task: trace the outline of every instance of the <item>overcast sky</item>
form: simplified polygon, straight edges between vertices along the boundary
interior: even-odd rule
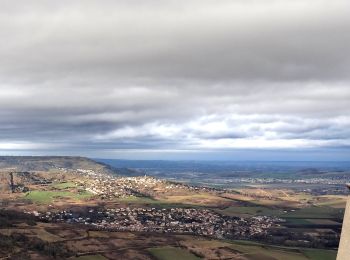
[[[157,159],[285,159],[312,159],[349,160],[350,154],[350,1],[344,0],[164,0],[91,1],[87,0],[35,1],[28,0],[20,4],[10,0],[0,0],[0,155],[21,154],[27,155],[48,154],[86,155],[91,157]]]

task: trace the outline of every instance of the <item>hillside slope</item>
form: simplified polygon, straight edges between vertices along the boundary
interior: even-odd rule
[[[115,171],[112,167],[100,162],[97,162],[91,159],[83,157],[59,156],[0,156],[0,169],[3,170],[26,171],[48,171],[59,168],[74,169],[79,169],[92,170],[100,172],[109,173],[115,173]]]

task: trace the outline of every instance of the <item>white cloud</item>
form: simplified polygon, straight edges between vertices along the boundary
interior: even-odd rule
[[[350,42],[350,2],[343,0],[328,1],[322,0],[302,1],[242,0],[133,1],[32,1],[20,6],[12,1],[3,1],[0,16],[0,64],[0,149],[50,149],[53,139],[67,150],[99,152],[104,149],[172,150],[211,149],[341,147],[349,145],[350,54],[346,51]]]
[[[60,146],[44,143],[40,143],[22,142],[0,142],[0,151],[7,150],[33,150],[50,149],[57,148]]]

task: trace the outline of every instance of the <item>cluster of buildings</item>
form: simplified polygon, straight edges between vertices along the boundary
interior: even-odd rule
[[[148,176],[126,177],[122,177],[103,174],[97,173],[91,170],[77,169],[76,172],[85,176],[89,176],[89,179],[82,184],[86,190],[92,193],[100,196],[107,199],[127,197],[133,195],[153,196],[160,193],[182,191],[206,191],[210,189],[205,187],[199,187],[191,186],[179,183],[170,182],[166,180],[156,178]]]
[[[120,231],[152,232],[171,233],[199,235],[217,238],[245,238],[247,239],[267,234],[268,229],[276,225],[281,220],[273,217],[261,216],[246,218],[231,217],[223,216],[211,210],[203,209],[172,208],[168,209],[146,208],[127,208],[103,209],[91,209],[83,213],[76,213],[69,211],[39,213],[35,211],[35,215],[46,221],[71,223],[87,225],[97,230]]]
[[[99,195],[104,198],[127,197],[132,195],[145,194],[150,193],[156,185],[164,182],[164,181],[150,177],[145,176],[143,177],[116,177],[103,175],[103,176],[96,175],[84,184],[86,190],[94,194]]]
[[[44,213],[35,211],[30,213],[44,220],[50,222],[59,222],[86,225],[93,229],[113,231],[156,232],[165,233],[188,234],[213,237],[213,238],[248,239],[266,235],[269,229],[278,225],[282,220],[274,217],[264,216],[260,216],[244,218],[224,216],[212,210],[196,208],[151,208],[145,207],[139,208],[126,207],[122,208],[90,208],[83,211],[76,212],[69,210],[57,211],[51,211]],[[209,188],[192,186],[179,183],[175,183],[147,176],[129,177],[123,177],[108,175],[90,170],[78,169],[74,172],[88,178],[81,178],[81,184],[84,189],[103,198],[119,198],[134,195],[152,196],[156,194],[170,192],[174,193],[187,191],[197,191],[208,190]]]

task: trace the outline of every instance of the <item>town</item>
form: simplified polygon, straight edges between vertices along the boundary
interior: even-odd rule
[[[228,217],[224,217],[210,210],[204,209],[195,209],[173,208],[169,209],[143,208],[135,208],[125,207],[127,208],[103,209],[90,209],[83,213],[69,211],[51,212],[42,213],[36,212],[30,212],[41,219],[39,220],[50,222],[64,222],[72,224],[81,224],[90,226],[92,229],[114,231],[153,232],[167,233],[188,234],[212,237],[214,238],[247,239],[256,238],[267,234],[269,228],[279,225],[283,220],[275,217],[259,216],[248,218]]]
[[[79,185],[87,191],[106,199],[127,197],[132,195],[139,196],[139,195],[152,197],[156,194],[163,193],[170,191],[175,191],[179,192],[190,191],[201,192],[214,191],[214,188],[193,186],[185,184],[173,182],[167,180],[155,178],[150,176],[126,177],[107,175],[89,170],[77,169],[75,173],[83,175],[90,176],[88,180],[79,181]]]
[[[319,196],[306,192],[283,188],[269,188],[242,186],[238,188],[231,186],[199,185],[192,182],[178,182],[145,174],[125,176],[117,171],[113,172],[96,163],[87,168],[88,161],[84,161],[84,168],[79,158],[79,165],[72,167],[66,167],[67,163],[51,166],[51,170],[27,168],[15,169],[10,167],[3,169],[0,176],[2,193],[1,205],[7,209],[1,212],[3,228],[0,232],[0,238],[19,246],[23,238],[16,233],[22,233],[28,239],[27,249],[37,242],[36,250],[41,250],[46,242],[45,254],[57,254],[64,257],[82,254],[92,255],[96,253],[105,255],[116,250],[123,250],[125,243],[134,242],[130,237],[139,238],[140,247],[147,254],[149,248],[157,247],[162,240],[162,245],[180,245],[202,257],[201,250],[193,251],[197,242],[202,241],[217,244],[217,256],[222,254],[221,247],[245,241],[244,243],[265,243],[287,247],[331,249],[338,245],[343,210],[344,196]],[[296,187],[303,190],[309,188],[309,184],[295,182]],[[225,254],[229,260],[233,251],[228,250]],[[99,251],[100,246],[107,251]],[[144,246],[146,239],[150,244]],[[312,182],[318,182],[314,179],[308,179]],[[117,259],[111,255],[109,259]],[[23,224],[25,229],[19,229]]]

